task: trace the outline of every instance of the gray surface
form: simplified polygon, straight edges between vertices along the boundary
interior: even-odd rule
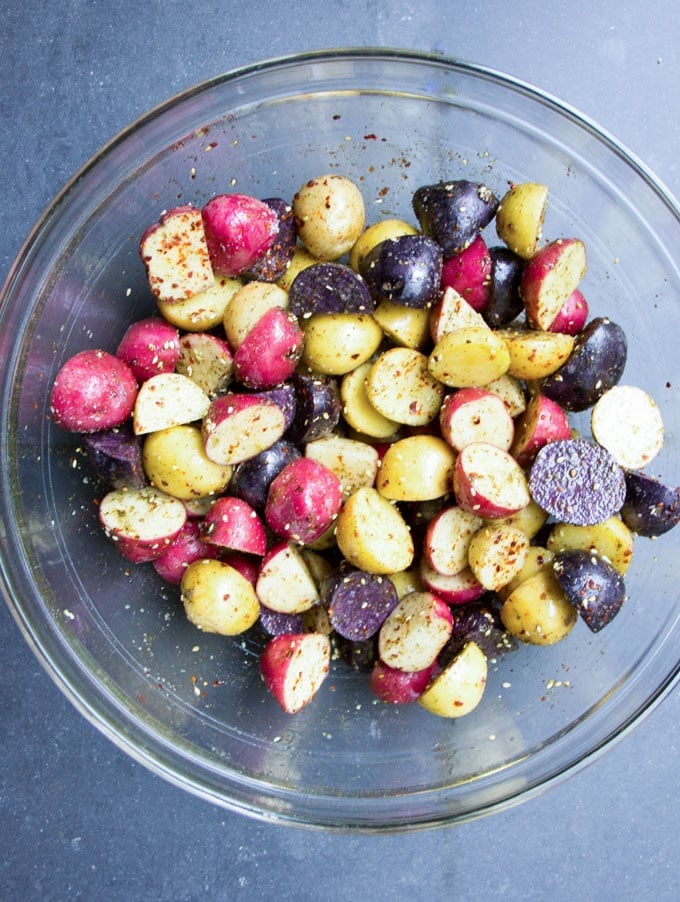
[[[4,605],[0,605],[0,899],[17,899],[216,899],[472,899],[500,897],[527,900],[607,899],[672,900],[680,899],[678,750],[680,742],[680,694],[676,691],[622,742],[574,778],[516,809],[459,828],[400,836],[342,836],[273,827],[236,816],[194,798],[144,770],[98,734],[59,693],[33,657]],[[679,196],[680,36],[676,0],[649,0],[645,3],[576,0],[564,5],[536,2],[442,3],[431,0],[348,0],[344,3],[252,0],[247,6],[219,2],[92,0],[10,3],[0,6],[0,170],[4,181],[0,241],[0,274],[3,279],[29,228],[67,178],[112,135],[138,115],[179,90],[223,70],[279,54],[331,46],[376,45],[432,50],[489,65],[527,80],[581,109],[628,145]]]

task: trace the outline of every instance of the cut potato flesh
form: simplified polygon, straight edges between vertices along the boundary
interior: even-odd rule
[[[161,373],[145,381],[138,392],[133,413],[133,427],[135,434],[142,435],[200,420],[207,412],[210,402],[208,396],[196,383],[186,376],[179,373]]]

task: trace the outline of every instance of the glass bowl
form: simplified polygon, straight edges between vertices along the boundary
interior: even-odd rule
[[[136,759],[182,787],[236,811],[279,822],[359,830],[402,830],[461,822],[524,800],[587,763],[619,738],[672,687],[678,676],[680,615],[672,533],[655,542],[639,538],[627,583],[629,600],[615,622],[595,636],[580,622],[565,641],[551,648],[526,647],[490,663],[488,690],[478,710],[455,722],[430,715],[416,705],[393,708],[372,698],[366,677],[337,662],[315,702],[296,716],[285,715],[261,685],[253,643],[200,634],[185,619],[175,590],[161,583],[150,565],[130,566],[101,534],[93,501],[96,490],[78,447],[78,440],[51,424],[48,407],[52,380],[65,359],[87,346],[113,350],[128,323],[154,311],[138,252],[138,237],[163,209],[230,191],[289,198],[306,179],[328,172],[344,173],[362,186],[369,222],[389,215],[413,220],[409,199],[417,186],[447,177],[481,180],[502,195],[510,181],[537,180],[551,187],[544,237],[579,235],[589,248],[589,270],[583,285],[593,315],[608,314],[626,329],[630,345],[625,381],[645,388],[658,400],[668,437],[652,471],[673,484],[680,482],[679,430],[680,224],[677,205],[653,175],[620,144],[574,110],[511,77],[471,64],[405,51],[358,49],[300,55],[252,66],[203,83],[152,111],[115,138],[72,179],[37,224],[12,268],[2,296],[0,339],[2,368],[1,491],[3,592],[24,636],[55,681],[90,721]]]

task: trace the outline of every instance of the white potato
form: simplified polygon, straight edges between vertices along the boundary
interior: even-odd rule
[[[477,644],[471,641],[462,648],[438,675],[433,678],[419,698],[419,704],[431,713],[444,717],[455,718],[467,715],[477,707],[483,697],[487,681],[488,669],[486,658]]]
[[[452,615],[447,604],[431,592],[411,592],[403,596],[382,624],[378,636],[378,647],[380,659],[390,667],[407,672],[416,672],[431,666],[436,660],[439,653],[451,636],[453,626]]]
[[[468,553],[468,562],[475,577],[487,590],[496,591],[510,581],[522,567],[529,549],[529,538],[518,528],[506,523],[500,525],[484,526],[471,537]]]
[[[157,304],[159,312],[169,322],[177,327],[186,331],[197,332],[207,331],[218,327],[223,321],[224,313],[233,296],[242,287],[243,282],[235,277],[214,276],[212,285],[204,290],[180,301],[164,301],[158,300]]]

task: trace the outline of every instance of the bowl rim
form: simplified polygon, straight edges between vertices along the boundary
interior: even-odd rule
[[[29,261],[46,225],[68,198],[79,182],[117,147],[142,127],[168,112],[172,108],[216,87],[260,72],[317,62],[359,59],[421,63],[459,72],[511,88],[549,107],[592,135],[633,168],[676,218],[680,220],[680,206],[670,190],[636,154],[593,119],[559,98],[528,82],[497,69],[459,58],[409,49],[367,46],[331,48],[277,56],[222,72],[190,86],[148,109],[116,133],[83,163],[46,206],[22,243],[8,271],[0,292],[0,320],[4,315],[5,304],[24,265]],[[597,760],[611,747],[626,736],[654,710],[680,681],[680,659],[675,669],[638,710],[569,765],[536,785],[514,791],[510,795],[462,816],[431,817],[421,822],[397,823],[390,821],[356,825],[337,822],[312,822],[293,811],[274,814],[269,810],[221,795],[199,780],[178,774],[158,751],[140,747],[120,729],[120,723],[108,708],[103,710],[66,678],[54,664],[50,651],[41,641],[17,599],[13,597],[5,565],[5,533],[0,544],[0,588],[10,611],[29,647],[53,681],[80,713],[105,736],[134,759],[173,784],[230,810],[269,822],[283,823],[313,829],[367,832],[403,832],[455,824],[507,809],[538,795]]]

